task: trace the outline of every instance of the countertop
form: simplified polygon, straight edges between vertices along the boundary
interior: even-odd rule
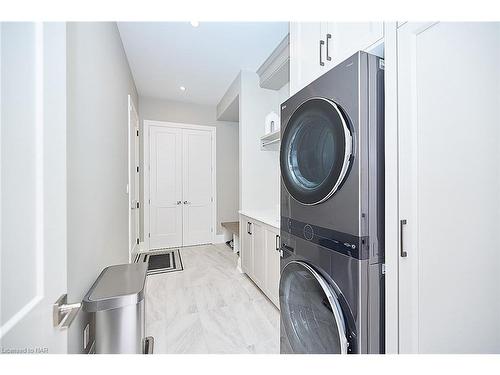
[[[240,210],[239,213],[246,216],[250,217],[265,224],[269,225],[278,229],[280,228],[280,215],[278,211],[271,210],[246,209],[248,210]]]

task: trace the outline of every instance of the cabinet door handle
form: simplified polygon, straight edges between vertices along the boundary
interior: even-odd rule
[[[401,220],[400,221],[400,256],[403,257],[407,257],[408,254],[407,253],[404,249],[403,232],[403,226],[407,224],[407,220],[405,219]]]
[[[329,62],[332,59],[329,53],[329,41],[332,37],[332,35],[328,33],[327,35],[326,33],[326,58]]]
[[[280,235],[276,235],[276,250],[279,251],[280,251]]]
[[[323,45],[326,43],[322,40],[320,40],[319,47],[319,60],[320,66],[324,66],[324,63],[322,59],[322,53]]]
[[[251,228],[251,224],[253,223],[247,222],[247,233],[250,235],[252,235]]]

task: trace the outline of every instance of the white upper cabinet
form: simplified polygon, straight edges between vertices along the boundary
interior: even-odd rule
[[[333,36],[329,48],[333,49],[331,65],[332,67],[344,60],[359,50],[369,51],[371,47],[383,38],[383,22],[366,22],[348,23],[339,22],[335,23],[327,23],[327,33]]]
[[[322,36],[321,22],[290,22],[290,92],[292,95],[324,73],[325,69],[321,64],[320,57],[320,46],[322,55],[325,47],[319,43],[325,39]]]
[[[343,23],[335,22],[290,22],[290,91],[292,95],[326,72],[334,66],[359,50],[369,50],[383,39],[383,22],[375,22]]]

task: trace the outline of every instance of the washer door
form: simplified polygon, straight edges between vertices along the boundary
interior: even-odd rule
[[[348,344],[344,319],[336,294],[325,279],[306,263],[292,260],[282,271],[280,282],[280,303],[281,323],[293,353],[312,354],[346,354]]]
[[[300,105],[291,116],[282,135],[280,158],[281,173],[285,186],[293,198],[306,205],[313,205],[323,202],[336,192],[347,175],[352,151],[352,137],[343,114],[335,102],[322,98],[312,98]]]

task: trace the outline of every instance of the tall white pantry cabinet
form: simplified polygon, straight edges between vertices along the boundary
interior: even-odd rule
[[[498,248],[498,234],[500,227],[500,114],[500,23],[405,23],[396,30],[396,87],[387,87],[387,91],[396,89],[397,114],[387,113],[397,118],[398,172],[398,223],[388,221],[387,225],[398,227],[399,307],[399,353],[500,353],[500,252]]]

